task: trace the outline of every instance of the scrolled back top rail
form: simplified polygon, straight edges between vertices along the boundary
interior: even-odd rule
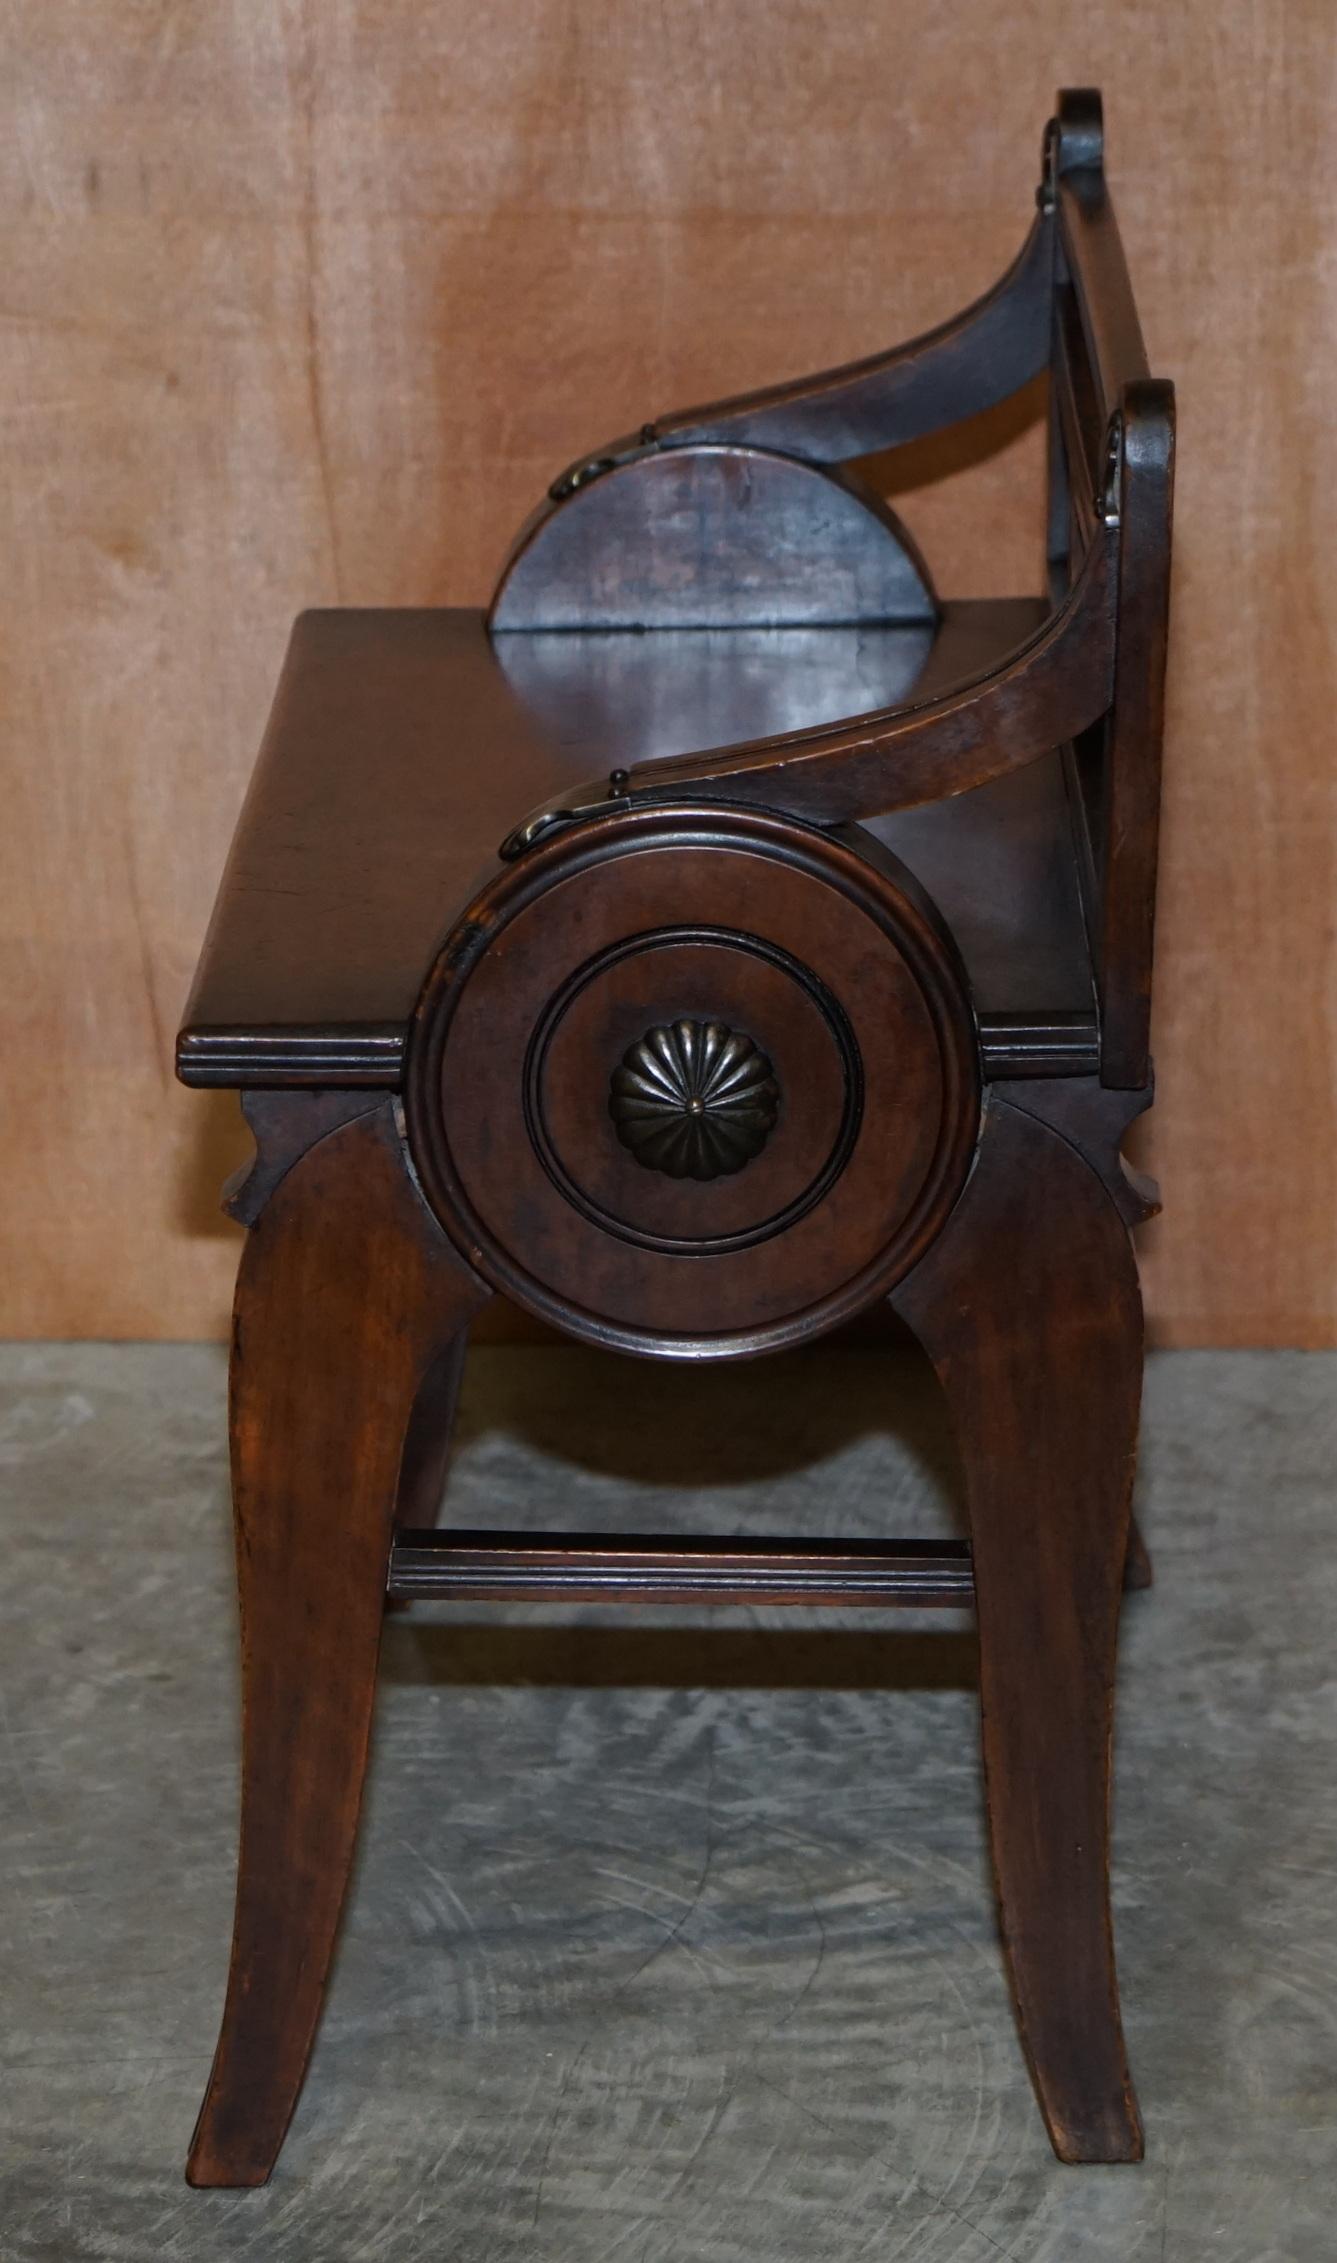
[[[661,448],[725,440],[738,441],[821,462],[842,461],[921,438],[998,404],[1042,372],[1048,359],[1053,266],[1052,214],[1040,211],[1016,260],[994,287],[957,316],[905,344],[837,368],[659,418],[645,435]]]
[[[1100,90],[1093,88],[1068,88],[1059,90],[1054,116],[1046,129],[1045,156],[1047,172],[1060,175],[1073,170],[1103,169],[1104,159],[1104,131],[1103,102]]]
[[[1120,372],[1129,380],[1148,374],[1118,234],[1104,184],[1103,111],[1096,89],[1062,89],[1046,131],[1037,216],[1019,254],[997,283],[959,314],[904,344],[840,366],[664,415],[574,461],[552,485],[552,499],[561,500],[612,468],[650,452],[710,444],[743,444],[820,463],[838,463],[928,437],[998,405],[1045,371],[1050,362],[1053,300],[1060,249],[1078,289],[1104,391]],[[1117,387],[1106,394],[1107,416],[1117,408]]]

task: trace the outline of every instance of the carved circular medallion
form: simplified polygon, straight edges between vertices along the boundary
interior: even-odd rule
[[[980,1122],[977,1038],[959,959],[930,902],[892,855],[851,827],[841,839],[774,812],[655,805],[575,824],[506,866],[463,912],[427,979],[416,1014],[404,1095],[411,1148],[423,1190],[469,1266],[533,1313],[586,1340],[630,1351],[694,1359],[745,1356],[799,1341],[874,1303],[915,1263],[951,1211],[968,1169]]]
[[[527,1047],[524,1118],[535,1153],[565,1200],[602,1231],[663,1254],[718,1255],[782,1234],[819,1202],[848,1162],[861,1120],[863,1077],[857,1042],[839,1003],[808,966],[776,945],[729,927],[667,923],[619,937],[575,966],[549,997]],[[624,1136],[609,1077],[633,1061],[644,1076],[647,1008],[658,1006],[653,1028],[673,1033],[679,1024],[741,1029],[766,1068],[754,1096],[770,1078],[777,1103],[766,1133],[742,1167],[692,1174],[648,1166]],[[659,1066],[652,1128],[680,1131],[682,1113],[699,1123],[708,1111],[690,1107],[702,1063]],[[663,1143],[689,1163],[697,1139]],[[713,1128],[745,1129],[721,1117]]]
[[[685,1018],[653,1027],[626,1052],[611,1081],[609,1108],[619,1139],[641,1165],[677,1179],[709,1180],[739,1171],[762,1150],[777,1120],[780,1096],[770,1060],[749,1037],[716,1020],[701,1021]]]

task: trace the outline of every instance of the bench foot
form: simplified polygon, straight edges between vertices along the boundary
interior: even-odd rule
[[[424,1376],[449,1371],[454,1347],[487,1294],[451,1250],[408,1178],[388,1105],[320,1138],[279,1183],[247,1239],[236,1294],[231,1375],[231,1439],[242,1635],[243,1750],[241,1843],[232,1957],[220,2038],[189,2156],[186,2179],[195,2186],[252,2186],[267,2181],[299,2093],[321,2005],[354,1846],[371,1720],[384,1597],[404,1439]]]
[[[987,1114],[976,1171],[947,1229],[892,1300],[931,1357],[949,1400],[964,1463],[975,1562],[986,1791],[1003,1942],[1024,2047],[1055,2154],[1066,2163],[1140,2160],[1144,2142],[1121,2028],[1108,1887],[1110,1754],[1116,1637],[1129,1540],[1129,1502],[1139,1409],[1142,1348],[1140,1296],[1127,1231],[1099,1177],[1055,1131],[1015,1107],[995,1101]]]

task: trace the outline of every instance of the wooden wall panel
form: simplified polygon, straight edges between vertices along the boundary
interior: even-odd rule
[[[1330,0],[1207,1],[907,0],[676,0],[524,0],[482,11],[455,0],[223,0],[199,9],[146,0],[11,0],[3,21],[8,128],[1,138],[4,606],[0,612],[5,784],[0,959],[5,1071],[0,1151],[9,1232],[0,1329],[13,1334],[190,1335],[222,1329],[237,1244],[213,1208],[220,1173],[246,1149],[228,1103],[184,1094],[171,1081],[170,1039],[293,611],[311,602],[481,602],[514,523],[575,451],[664,407],[869,349],[948,313],[998,273],[1025,231],[1046,107],[1058,82],[1105,86],[1116,188],[1155,363],[1181,386],[1181,483],[1157,1045],[1163,1087],[1150,1148],[1170,1205],[1147,1245],[1148,1296],[1165,1341],[1325,1344],[1337,1334],[1334,652],[1335,56]],[[898,500],[952,594],[1030,587],[1037,573],[1037,431],[1012,416],[1000,455]]]

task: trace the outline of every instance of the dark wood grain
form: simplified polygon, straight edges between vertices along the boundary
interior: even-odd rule
[[[1126,1225],[1133,1228],[1158,1214],[1161,1206],[1157,1182],[1128,1163],[1120,1151],[1129,1128],[1152,1105],[1152,1086],[1129,1090],[1108,1087],[1086,1071],[1015,1085],[1002,1076],[992,1086],[997,1097],[1011,1102],[1052,1127],[1084,1159],[1103,1184]]]
[[[386,1585],[391,1602],[427,1600],[740,1605],[796,1604],[837,1607],[958,1607],[975,1603],[969,1542],[915,1539],[843,1542],[750,1537],[624,1535],[614,1539],[601,1534],[401,1527],[397,1528]],[[1130,1526],[1124,1584],[1127,1591],[1152,1585],[1151,1561],[1135,1523]]]
[[[1138,312],[1104,168],[1103,112],[1098,92],[1078,89],[1061,96],[1056,124],[1054,188],[1060,247],[1052,337],[1050,542],[1051,586],[1059,598],[1110,525],[1117,525],[1117,656],[1109,708],[1065,755],[1101,1012],[1101,1076],[1113,1088],[1138,1089],[1148,1081],[1150,1003],[1172,522],[1175,403],[1172,386],[1151,377]]]
[[[1103,1032],[1102,1077],[1111,1086],[1138,1089],[1150,1075],[1150,1023],[1165,681],[1168,641],[1175,426],[1174,392],[1168,384],[1148,379],[1126,387],[1122,411],[1123,451],[1120,478],[1120,620],[1113,703],[1109,725],[1098,970]]]
[[[430,1363],[488,1296],[455,1255],[408,1180],[391,1108],[387,1105],[322,1137],[282,1180],[248,1235],[236,1292],[231,1377],[233,1484],[242,1626],[243,1747],[241,1840],[234,1938],[223,2026],[186,2173],[194,2185],[260,2184],[269,2176],[297,2097],[316,2024],[353,1848],[369,1732],[401,1449],[415,1395]]]
[[[1024,2045],[1055,2152],[1066,2161],[1138,2160],[1143,2139],[1121,2030],[1108,1887],[1110,1757],[1117,1622],[1126,1560],[1142,1366],[1141,1303],[1127,1231],[1100,1179],[1061,1137],[1011,1104],[994,1100],[986,1117],[976,1169],[951,1225],[892,1301],[931,1357],[949,1402],[965,1470],[975,1565],[987,1799],[1003,1937]]]
[[[1095,994],[1065,781],[1059,757],[1052,753],[967,793],[866,821],[866,829],[912,870],[947,920],[967,968],[983,1034],[1011,1015],[1036,1031],[1047,1021],[1056,1043],[1067,1016],[1086,1042],[1094,1028]]]
[[[316,1141],[359,1115],[370,1113],[382,1104],[376,1091],[325,1086],[309,1091],[249,1089],[240,1092],[241,1112],[255,1140],[255,1153],[224,1186],[222,1208],[238,1224],[252,1226],[282,1180]]]
[[[354,1032],[373,1081],[394,1084],[399,1074],[403,1033],[428,957],[492,856],[504,822],[498,796],[513,816],[553,785],[553,751],[493,663],[482,616],[471,612],[350,610],[307,612],[296,621],[266,733],[231,849],[179,1039],[178,1066],[186,1081],[358,1083],[340,1049]]]
[[[406,1030],[428,962],[519,815],[617,763],[691,751],[709,740],[712,722],[732,731],[785,713],[805,726],[848,708],[891,679],[896,695],[935,699],[952,685],[994,674],[1010,652],[1034,639],[1044,619],[1036,601],[949,604],[925,655],[921,630],[758,632],[713,636],[658,631],[654,637],[511,636],[491,645],[478,612],[319,612],[299,620],[178,1040],[178,1072],[190,1085],[395,1087],[402,1079]],[[1068,820],[1042,757],[1040,774],[930,811],[904,832],[878,827],[913,870],[922,849],[925,879],[959,934],[985,1011],[1070,1008],[1092,991],[1084,936],[1062,868]],[[639,678],[625,655],[643,653]]]
[[[1059,182],[1058,199],[1061,239],[1095,378],[1099,411],[1106,422],[1121,409],[1126,386],[1146,380],[1150,374],[1140,324],[1114,210],[1102,170],[1084,168],[1065,171]]]

